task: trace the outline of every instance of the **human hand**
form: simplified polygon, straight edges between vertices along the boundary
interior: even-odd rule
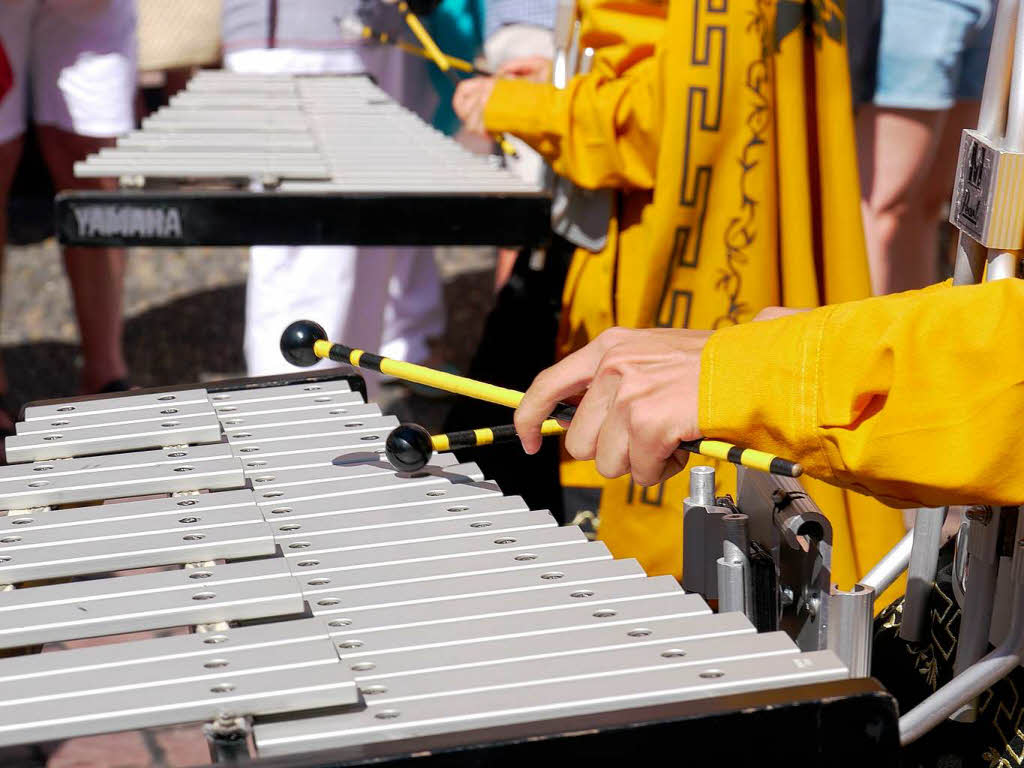
[[[525,79],[540,83],[551,83],[552,60],[542,56],[532,56],[512,59],[501,65],[496,74],[501,77]]]
[[[606,477],[617,477],[630,472],[637,485],[653,486],[685,468],[689,453],[678,450],[678,442],[700,437],[697,415],[701,354],[711,332],[676,329],[633,330],[614,328],[604,332],[585,347],[537,375],[515,414],[515,425],[526,453],[537,453],[541,444],[540,425],[558,402],[587,389],[566,434],[565,447],[575,459],[594,459],[598,471]]]
[[[474,77],[462,81],[457,86],[452,100],[453,109],[467,131],[480,135],[486,136],[487,132],[484,125],[484,110],[494,88],[495,78],[491,77]]]

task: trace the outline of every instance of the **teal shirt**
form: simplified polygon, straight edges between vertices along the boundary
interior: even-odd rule
[[[426,20],[429,31],[443,52],[455,57],[472,61],[479,51],[483,41],[484,14],[482,0],[441,0],[440,4]],[[433,119],[434,126],[448,135],[452,135],[458,130],[460,123],[451,106],[454,87],[452,79],[435,66],[430,65],[430,77],[439,97],[439,103]],[[463,73],[451,70],[460,78],[468,76]]]

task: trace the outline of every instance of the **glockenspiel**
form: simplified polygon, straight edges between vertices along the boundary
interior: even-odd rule
[[[143,127],[75,165],[75,174],[81,178],[114,177],[122,183],[117,192],[66,192],[57,197],[58,234],[63,243],[75,245],[247,245],[251,244],[452,245],[536,244],[547,238],[549,201],[538,185],[527,183],[502,166],[498,158],[473,154],[392,100],[365,75],[253,75],[207,70],[199,72],[171,103],[143,121]]]
[[[849,679],[848,668],[829,650],[803,651],[785,632],[758,632],[742,611],[717,613],[669,576],[648,577],[635,560],[613,558],[606,546],[503,493],[474,467],[442,452],[416,474],[397,473],[383,458],[386,435],[398,422],[365,400],[361,378],[345,368],[339,372],[169,388],[28,405],[6,445],[10,463],[0,473],[0,622],[0,649],[16,655],[0,659],[0,747],[180,723],[203,723],[214,756],[239,760],[251,735],[257,757],[296,766],[429,759],[447,765],[510,765],[524,760],[586,759],[601,765],[617,764],[640,749],[721,749],[729,733],[742,734],[758,758],[787,757],[797,764],[836,765],[895,759],[895,710],[891,699],[870,679]],[[100,636],[121,642],[32,653],[45,644]],[[124,640],[120,634],[186,627],[174,636]]]

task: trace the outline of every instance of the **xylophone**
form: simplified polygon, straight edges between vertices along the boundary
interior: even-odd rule
[[[362,378],[346,369],[318,376],[295,375],[30,404],[6,445],[9,463],[0,472],[0,615],[0,649],[16,655],[0,659],[0,748],[166,724],[203,723],[215,757],[242,760],[250,738],[259,759],[290,765],[385,763],[414,759],[441,765],[510,765],[526,759],[622,762],[641,749],[723,749],[723,739],[742,730],[751,754],[811,766],[895,760],[895,712],[892,701],[874,681],[850,678],[846,666],[829,650],[803,651],[785,632],[758,632],[742,612],[713,613],[700,595],[685,593],[670,576],[648,577],[634,560],[614,560],[605,546],[502,493],[475,468],[441,452],[419,473],[398,473],[383,458],[386,437],[398,422],[364,400]],[[120,641],[33,653],[41,645],[98,636]],[[118,636],[166,628],[187,628],[167,637]]]
[[[451,245],[535,244],[546,238],[549,202],[538,186],[524,182],[494,158],[476,156],[399,105],[365,76],[246,75],[210,70],[199,72],[171,103],[143,121],[143,127],[75,166],[75,174],[82,178],[115,177],[122,184],[118,192],[68,192],[57,197],[58,234],[63,242],[74,245],[244,245],[253,244]]]

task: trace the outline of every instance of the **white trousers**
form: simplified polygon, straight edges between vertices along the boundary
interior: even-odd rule
[[[295,370],[280,356],[279,341],[282,330],[295,319],[311,319],[323,325],[331,340],[398,359],[422,363],[429,356],[428,339],[440,336],[444,330],[444,313],[440,278],[431,248],[407,247],[296,246],[256,246],[251,249],[246,306],[245,351],[249,376],[266,375]],[[226,68],[240,72],[357,72],[380,67],[387,76],[377,79],[383,85],[392,83],[403,62],[393,58],[379,63],[382,51],[374,50],[364,63],[350,51],[322,52],[277,50],[266,51],[250,50],[227,54]],[[369,373],[366,377],[371,398],[378,385],[377,376]],[[320,366],[334,365],[329,361],[321,361]]]

